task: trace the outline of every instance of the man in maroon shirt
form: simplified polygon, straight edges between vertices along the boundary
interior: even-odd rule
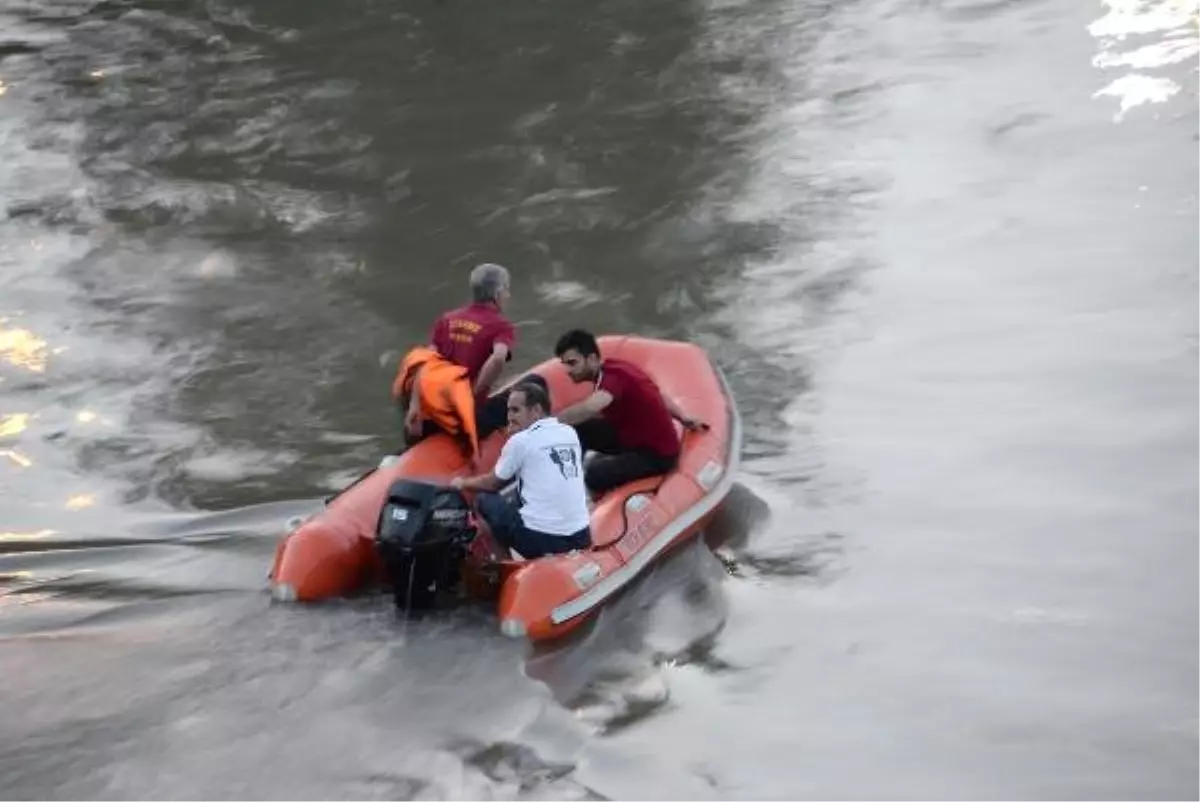
[[[488,395],[506,363],[511,360],[516,339],[514,326],[503,313],[510,296],[510,276],[507,269],[497,264],[479,264],[470,274],[471,303],[444,313],[434,323],[430,338],[432,347],[444,357],[466,368],[474,390],[478,435],[481,439],[507,424],[507,393],[502,393],[490,399]]]
[[[678,420],[688,430],[704,428],[706,424],[685,414],[671,399],[664,395],[650,377],[635,364],[616,358],[601,358],[595,337],[587,331],[577,329],[566,332],[557,342],[555,352],[574,382],[594,382],[594,392],[586,399],[561,411],[555,416],[559,421],[576,427],[585,451],[600,452],[590,458],[585,469],[585,483],[595,497],[630,481],[669,472],[677,464],[681,447],[672,419]]]
[[[466,368],[477,399],[484,399],[511,356],[515,340],[515,326],[504,316],[504,308],[510,296],[510,277],[506,268],[494,264],[480,264],[470,274],[471,303],[444,313],[434,323],[431,334],[431,344],[442,356]]]

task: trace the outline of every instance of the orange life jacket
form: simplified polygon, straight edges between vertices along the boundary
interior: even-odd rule
[[[416,347],[409,351],[400,364],[392,389],[393,399],[397,401],[408,399],[413,391],[413,384],[417,384],[418,406],[421,417],[433,421],[437,426],[460,442],[471,458],[479,454],[478,437],[475,418],[475,399],[466,368],[442,357],[437,351],[424,347]]]

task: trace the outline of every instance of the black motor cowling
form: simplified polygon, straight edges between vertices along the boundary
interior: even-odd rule
[[[457,489],[415,480],[399,480],[391,485],[377,525],[377,546],[390,578],[396,606],[413,610],[429,609],[436,604],[440,592],[457,585],[460,574],[459,569],[475,533],[467,500]]]

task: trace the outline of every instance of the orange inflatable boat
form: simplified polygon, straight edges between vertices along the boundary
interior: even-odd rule
[[[413,576],[414,566],[398,570],[383,543],[387,537],[420,538],[418,530],[435,522],[444,530],[462,532],[446,539],[453,544],[450,571],[460,592],[496,602],[501,631],[508,636],[542,640],[558,637],[578,626],[658,557],[701,531],[731,489],[740,457],[741,427],[734,401],[721,372],[697,345],[627,336],[604,336],[598,341],[602,357],[619,357],[640,365],[685,411],[709,424],[707,429],[686,432],[676,423],[683,445],[678,467],[668,475],[635,481],[602,496],[591,511],[592,548],[528,561],[503,557],[481,521],[475,520],[463,495],[447,486],[450,479],[470,472],[460,448],[447,436],[437,433],[383,464],[329,500],[325,507],[285,536],[278,544],[270,576],[272,595],[277,601],[314,601],[349,594],[375,583],[390,584],[400,605],[399,584],[408,583],[407,593],[433,585]],[[530,370],[546,379],[555,411],[575,403],[589,395],[592,385],[572,383],[560,362],[553,358]],[[491,470],[508,435],[501,430],[481,442],[481,470]]]

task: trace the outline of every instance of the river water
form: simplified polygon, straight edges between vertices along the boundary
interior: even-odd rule
[[[5,0],[0,6],[0,306],[0,798],[1197,798],[1197,384],[1197,8],[1168,0],[846,0],[702,0],[464,3]],[[513,269],[519,369],[543,359],[569,325],[697,340],[729,373],[748,432],[739,489],[712,532],[647,575],[577,639],[537,653],[505,640],[477,610],[405,626],[380,596],[296,609],[269,603],[264,580],[278,533],[396,444],[388,391],[396,354],[422,338],[436,312],[463,300],[469,267],[495,260]]]

